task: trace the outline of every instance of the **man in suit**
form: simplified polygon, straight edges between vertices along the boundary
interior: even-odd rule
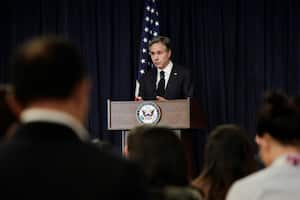
[[[193,93],[193,88],[190,71],[183,67],[175,64],[170,60],[171,56],[170,39],[164,36],[158,36],[149,41],[149,51],[152,61],[156,68],[153,68],[144,75],[139,82],[140,86],[138,95],[137,100],[155,100],[182,99],[192,97]]]
[[[75,47],[69,42],[57,37],[42,37],[27,42],[17,50],[11,65],[13,90],[17,104],[22,110],[20,117],[21,123],[10,142],[0,147],[0,184],[2,196],[8,196],[13,199],[20,195],[23,199],[107,199],[113,200],[126,199],[136,200],[145,199],[144,179],[141,172],[134,164],[101,150],[90,143],[89,134],[83,125],[88,111],[88,106],[91,84],[89,80],[79,53]]]
[[[188,69],[181,66],[173,63],[170,59],[172,54],[170,40],[168,37],[162,36],[157,36],[150,41],[148,46],[151,59],[155,67],[146,72],[139,82],[139,91],[136,100],[153,100],[166,101],[172,99],[182,99],[189,98],[193,97],[193,87],[191,75],[190,71]],[[181,134],[187,154],[188,160],[189,174],[193,174],[194,172],[192,160],[193,155],[192,150],[192,139],[189,131],[184,131],[180,131],[186,133]]]

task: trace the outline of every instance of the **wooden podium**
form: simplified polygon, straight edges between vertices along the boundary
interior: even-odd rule
[[[108,124],[108,130],[129,130],[134,127],[143,124],[138,121],[137,116],[137,110],[141,103],[153,102],[158,105],[160,109],[161,115],[160,119],[156,125],[161,126],[167,126],[173,129],[197,129],[204,128],[205,124],[200,107],[198,105],[194,100],[188,99],[182,99],[178,100],[158,101],[112,101],[108,100],[107,104]]]
[[[192,135],[188,131],[188,129],[202,129],[206,127],[206,124],[204,119],[200,108],[196,101],[189,99],[182,99],[178,100],[158,101],[112,101],[108,100],[107,104],[108,124],[108,130],[122,130],[122,151],[127,143],[127,136],[126,131],[143,124],[138,119],[137,111],[141,104],[154,103],[159,107],[160,111],[160,120],[155,124],[158,126],[166,126],[175,130],[182,130],[180,136],[182,140],[185,149],[188,162],[188,171],[189,179],[193,178],[197,175],[195,172],[193,155],[192,140]]]

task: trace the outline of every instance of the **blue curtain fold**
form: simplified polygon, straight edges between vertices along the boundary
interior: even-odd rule
[[[159,6],[161,34],[171,37],[173,52],[172,57],[173,61],[188,67],[193,71],[196,96],[203,108],[208,124],[207,131],[221,123],[236,123],[246,128],[252,138],[255,134],[255,112],[261,100],[263,92],[269,89],[280,89],[291,95],[300,95],[299,81],[300,77],[299,63],[300,59],[300,25],[300,2],[296,0],[197,0],[159,0]],[[0,8],[1,13],[0,78],[0,82],[9,82],[7,66],[11,52],[16,45],[25,40],[38,35],[49,33],[63,35],[78,45],[84,57],[94,85],[92,92],[91,106],[88,125],[93,136],[112,142],[120,151],[121,135],[107,131],[107,125],[106,102],[108,98],[112,100],[133,100],[138,57],[140,33],[143,10],[143,1],[139,0],[53,0],[49,1],[37,0],[20,1],[13,0],[2,2]],[[202,152],[205,137],[205,133],[194,137],[198,150]]]

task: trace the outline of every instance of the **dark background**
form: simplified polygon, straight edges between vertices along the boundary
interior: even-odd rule
[[[172,40],[173,54],[173,61],[190,68],[194,74],[196,96],[204,111],[208,124],[207,129],[194,134],[195,153],[198,169],[201,165],[201,157],[207,131],[219,124],[228,123],[236,123],[247,129],[250,139],[254,140],[255,130],[255,112],[261,100],[263,92],[269,89],[280,89],[291,95],[298,95],[300,91],[299,85],[300,73],[299,67],[300,55],[299,31],[300,23],[300,1],[294,0],[159,0],[159,6],[161,34],[169,36]],[[49,33],[63,35],[78,45],[84,57],[94,83],[90,116],[88,123],[89,128],[93,136],[112,142],[120,152],[121,137],[119,132],[111,132],[107,131],[106,103],[108,98],[115,100],[133,100],[134,93],[143,7],[143,0],[137,0],[38,0],[17,1],[1,1],[0,14],[1,29],[0,34],[0,83],[8,83],[8,71],[7,66],[12,50],[21,42],[34,36]]]

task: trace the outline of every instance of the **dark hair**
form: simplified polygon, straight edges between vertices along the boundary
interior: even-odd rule
[[[299,109],[297,105],[295,105],[295,101],[282,92],[276,91],[269,91],[265,94],[263,103],[258,112],[257,121],[257,135],[261,136],[266,133],[270,134],[274,139],[283,144],[292,144],[296,143],[299,144],[300,140],[300,114]]]
[[[12,111],[8,104],[6,97],[8,94],[8,92],[10,92],[8,87],[4,86],[0,86],[0,139],[2,139],[6,134],[8,130],[11,126],[13,124],[17,121],[17,117],[15,115]]]
[[[140,164],[145,173],[150,185],[154,187],[162,187],[167,185],[171,185],[184,186],[188,184],[187,175],[187,170],[185,154],[183,146],[180,140],[171,129],[163,127],[154,127],[142,126],[131,130],[128,136],[128,146],[129,158],[136,161]]]
[[[293,103],[296,104],[294,105],[298,107],[299,110],[300,108],[300,96],[294,96],[292,98],[291,96]]]
[[[165,45],[168,51],[169,50],[171,49],[171,43],[170,38],[169,38],[165,36],[157,36],[155,37],[149,42],[148,47],[150,48],[153,44],[157,43],[161,43]]]
[[[255,167],[252,148],[249,140],[246,135],[245,131],[236,125],[218,125],[210,134],[205,148],[204,165],[203,170],[200,176],[202,180],[208,183],[208,191],[207,198],[208,200],[225,199],[226,194],[231,185],[234,181],[247,175],[254,171]]]
[[[73,44],[61,38],[53,36],[45,36],[28,41],[17,49],[12,59],[11,66],[11,80],[15,91],[16,99],[21,103],[25,105],[31,100],[43,98],[64,98],[69,96],[77,82],[83,79],[86,75],[85,69],[78,51]]]

